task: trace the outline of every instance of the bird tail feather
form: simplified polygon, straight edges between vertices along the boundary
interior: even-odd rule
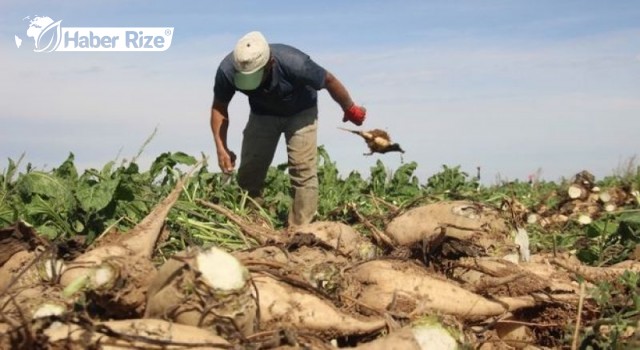
[[[346,128],[340,127],[337,128],[339,129],[350,132],[356,134],[360,134],[360,131]]]

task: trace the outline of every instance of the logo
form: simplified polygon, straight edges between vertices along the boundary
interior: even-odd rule
[[[49,17],[36,15],[32,18],[28,16],[22,20],[29,22],[25,35],[33,40],[34,47],[33,51],[38,52],[69,51],[131,51],[135,52],[148,51],[165,51],[170,47],[173,35],[173,27],[61,27],[62,20],[55,21]],[[15,44],[19,49],[23,44],[23,39],[15,34]]]

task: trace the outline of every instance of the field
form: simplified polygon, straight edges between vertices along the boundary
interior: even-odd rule
[[[407,163],[392,172],[379,160],[366,175],[354,172],[343,176],[322,147],[319,151],[320,201],[316,223],[291,230],[285,226],[290,200],[286,164],[270,168],[263,202],[257,204],[238,188],[235,178],[221,175],[215,165],[180,152],[160,154],[148,169],[141,169],[134,160],[106,163],[102,168],[77,171],[73,155],[52,170],[41,171],[20,160],[9,160],[0,176],[0,349],[84,349],[88,348],[203,349],[579,349],[640,348],[640,169],[632,158],[612,175],[597,180],[587,170],[555,182],[534,179],[485,185],[456,166],[446,166],[426,180],[415,177],[416,163]]]

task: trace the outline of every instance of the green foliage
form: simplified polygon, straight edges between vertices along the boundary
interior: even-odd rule
[[[116,178],[117,179],[109,179],[101,181],[90,180],[80,182],[76,191],[76,197],[82,210],[88,213],[95,213],[107,207],[112,200],[120,182],[120,179]]]
[[[629,339],[628,330],[637,328],[637,320],[640,315],[640,274],[627,271],[613,283],[607,282],[600,283],[589,292],[596,303],[601,314],[600,319],[596,321],[594,325],[588,329],[581,342],[580,349],[638,349],[639,344],[637,339]]]
[[[349,175],[348,182],[341,179],[335,162],[331,161],[330,157],[324,148],[320,147],[318,151],[318,169],[319,195],[318,212],[325,215],[331,212],[340,206],[344,204],[343,200],[359,201],[361,195],[363,182],[358,173]]]
[[[19,175],[15,183],[11,184],[17,196],[8,200],[14,205],[12,221],[20,219],[35,225],[38,231],[50,238],[55,238],[61,234],[74,232],[75,223],[70,214],[77,210],[77,202],[74,197],[74,188],[77,178],[77,173],[73,164],[73,153],[68,158],[60,167],[50,172],[36,171],[30,171]]]
[[[428,178],[426,186],[426,190],[430,193],[435,194],[446,194],[450,197],[464,196],[472,193],[479,188],[479,184],[478,179],[470,177],[467,173],[460,170],[460,166],[450,167],[443,165],[442,171],[435,174]]]
[[[593,222],[582,229],[583,238],[576,255],[582,261],[594,265],[610,265],[627,259],[629,255],[640,242],[640,212],[634,211],[607,215]]]
[[[0,224],[9,225],[18,220],[26,221],[51,238],[67,238],[77,234],[85,235],[89,241],[111,228],[126,231],[145,216],[158,201],[171,190],[183,170],[196,163],[196,158],[181,152],[165,152],[157,157],[146,172],[134,162],[109,162],[100,169],[88,169],[79,175],[72,154],[58,167],[50,171],[34,170],[29,164],[21,174],[18,170],[20,161],[16,162],[10,159],[0,178]],[[352,171],[345,177],[340,175],[337,166],[323,147],[318,148],[318,174],[319,188],[318,219],[340,220],[349,222],[354,219],[348,208],[355,207],[363,215],[382,219],[392,210],[417,203],[422,199],[433,200],[466,198],[499,205],[505,198],[515,198],[527,207],[544,204],[549,207],[556,205],[559,185],[552,182],[531,183],[515,181],[488,187],[481,186],[477,178],[470,176],[458,166],[443,165],[441,171],[429,177],[423,185],[415,174],[418,166],[415,162],[406,163],[394,170],[387,168],[380,159],[372,166],[368,177]],[[548,232],[535,228],[530,228],[533,250],[576,249],[578,255],[583,261],[594,264],[610,264],[627,257],[633,247],[639,240],[640,216],[639,212],[627,211],[610,214],[585,227],[569,224],[560,231]],[[183,244],[194,237],[210,240],[204,233],[222,229],[223,224],[211,221],[224,219],[194,203],[197,198],[219,203],[244,216],[251,211],[248,206],[252,202],[238,185],[235,178],[209,171],[205,163],[193,177],[185,194],[176,207],[183,211],[179,221],[171,222],[184,237]],[[291,192],[286,163],[269,168],[259,214],[263,220],[277,228],[285,226],[291,202]],[[202,231],[204,221],[210,228]]]
[[[183,169],[195,164],[196,158],[181,152],[167,152],[158,156],[147,171],[142,171],[134,161],[117,165],[113,160],[99,169],[88,169],[79,175],[72,154],[58,167],[51,171],[33,170],[29,165],[24,173],[18,173],[19,162],[9,161],[0,178],[0,222],[6,226],[20,219],[35,225],[37,229],[51,237],[69,237],[76,234],[86,235],[89,241],[111,227],[126,231],[147,214],[153,205],[169,192]],[[406,163],[394,170],[387,168],[380,159],[372,166],[368,178],[354,171],[344,177],[340,176],[337,166],[323,147],[318,148],[318,167],[319,193],[318,219],[344,220],[349,221],[353,219],[347,208],[352,204],[364,215],[384,216],[390,209],[414,204],[419,198],[446,199],[469,198],[498,205],[506,198],[516,198],[526,206],[543,203],[552,207],[557,197],[548,195],[558,190],[558,185],[551,182],[537,182],[533,184],[518,181],[487,187],[480,186],[477,178],[470,176],[459,167],[443,165],[441,171],[429,177],[423,185],[415,174],[418,166],[415,162]],[[614,214],[595,222],[586,228],[568,226],[566,231],[552,233],[532,230],[535,234],[532,239],[539,249],[569,246],[580,243],[578,255],[585,261],[596,264],[613,263],[612,257],[625,257],[638,238],[638,213]],[[203,165],[191,182],[190,203],[199,198],[217,202],[237,212],[246,213],[249,200],[237,183],[234,176],[229,177],[209,170]],[[284,227],[291,202],[290,187],[286,163],[269,168],[263,196],[264,219],[277,227]],[[181,201],[179,206],[208,219],[212,214],[194,205],[187,206]]]
[[[89,242],[117,222],[119,229],[126,230],[142,219],[157,202],[170,190],[170,186],[176,181],[175,166],[195,164],[195,158],[179,153],[164,153],[152,164],[150,171],[141,173],[137,164],[131,163],[116,167],[114,162],[107,163],[101,170],[88,169],[80,176],[74,164],[73,153],[58,167],[49,172],[33,170],[29,167],[14,180],[17,170],[17,164],[11,160],[2,177],[0,197],[4,199],[0,207],[0,221],[7,226],[18,220],[22,220],[35,226],[36,230],[52,239],[59,238],[67,238],[76,234],[86,235]],[[153,181],[162,171],[166,171],[160,185],[154,185]]]
[[[375,167],[371,168],[371,183],[369,188],[372,193],[383,199],[399,203],[404,203],[417,197],[423,194],[418,178],[413,174],[417,168],[417,163],[413,162],[408,163],[401,166],[394,172],[387,170],[382,162],[378,160]]]
[[[637,156],[633,156],[620,163],[614,171],[612,175],[606,176],[605,178],[598,182],[598,185],[605,187],[614,186],[624,186],[638,190],[640,187],[640,167]]]
[[[338,176],[338,171],[335,164],[330,161],[328,154],[320,152],[323,160],[319,167],[320,194],[319,213],[321,218],[328,218],[349,220],[346,208],[350,204],[354,204],[363,215],[378,214],[379,209],[375,204],[374,199],[395,204],[405,203],[422,195],[421,189],[418,178],[414,175],[417,165],[414,161],[403,165],[394,172],[386,168],[379,159],[370,171],[370,176],[368,180],[364,178],[357,172],[352,172],[344,179]]]
[[[173,153],[169,152],[166,152],[157,157],[150,167],[149,174],[152,179],[154,179],[162,173],[162,171],[165,171],[165,175],[162,180],[162,184],[166,184],[172,177],[170,173],[171,170],[178,165],[182,165],[191,166],[196,164],[197,160],[192,156],[186,154],[182,152],[177,152]]]

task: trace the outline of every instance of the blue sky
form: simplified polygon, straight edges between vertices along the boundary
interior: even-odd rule
[[[148,162],[164,151],[177,151],[209,155],[215,170],[215,151],[208,123],[215,69],[240,36],[251,30],[261,30],[270,41],[295,45],[343,81],[356,101],[369,109],[364,128],[385,128],[408,153],[363,157],[364,142],[335,128],[342,125],[340,110],[325,91],[320,93],[319,143],[324,145],[345,176],[352,169],[367,175],[378,158],[393,170],[403,162],[416,161],[421,181],[441,169],[441,164],[458,165],[471,174],[481,165],[484,181],[523,179],[540,169],[543,179],[556,180],[587,168],[599,177],[610,174],[640,149],[640,1],[280,1],[50,1],[7,1],[0,2],[0,158],[4,169],[7,158],[17,159],[21,154],[36,167],[47,169],[59,165],[72,151],[80,167],[98,167],[115,158],[132,158],[155,128],[159,130],[139,161]],[[130,53],[32,52],[29,45],[16,49],[14,35],[26,38],[26,16],[47,15],[69,27],[175,27],[172,45],[166,52]],[[231,105],[230,148],[239,153],[243,128],[249,114],[245,96],[236,93]],[[274,163],[285,162],[284,145],[282,141]]]

